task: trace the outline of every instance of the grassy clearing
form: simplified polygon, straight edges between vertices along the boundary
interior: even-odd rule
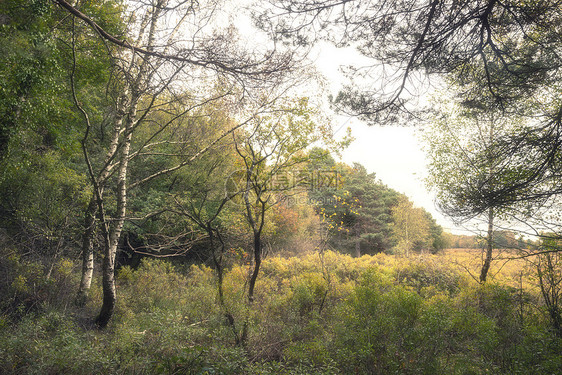
[[[520,258],[515,250],[507,250],[494,250],[493,255],[493,260],[488,274],[490,281],[499,283],[517,288],[522,288],[526,290],[535,290],[536,284],[533,278],[535,270],[533,265],[527,258]],[[459,272],[468,275],[478,281],[480,269],[483,262],[483,252],[479,249],[447,249],[436,256],[442,264],[449,264],[457,268]]]
[[[273,257],[266,259],[256,290],[256,301],[251,307],[245,302],[244,285],[249,277],[245,266],[235,265],[225,275],[225,306],[221,309],[217,302],[216,280],[213,270],[204,266],[185,267],[165,261],[145,260],[137,270],[124,267],[118,274],[119,302],[115,317],[106,331],[97,331],[88,323],[99,307],[101,292],[98,284],[93,287],[91,303],[79,310],[70,303],[71,293],[61,294],[61,290],[74,290],[77,278],[69,264],[56,268],[50,289],[45,289],[34,308],[17,316],[3,316],[0,328],[0,372],[8,374],[303,374],[489,374],[535,374],[560,373],[562,342],[551,332],[548,318],[527,274],[521,290],[519,281],[521,261],[497,264],[491,282],[484,286],[478,285],[465,270],[477,271],[478,252],[449,250],[441,255],[422,255],[406,259],[383,254],[357,258],[326,251],[323,257],[316,253],[291,258]],[[235,346],[235,337],[245,324],[248,328],[248,338],[243,346]],[[22,280],[16,287],[25,289],[28,285]],[[58,291],[57,301],[49,296]],[[226,313],[232,318],[229,325]]]

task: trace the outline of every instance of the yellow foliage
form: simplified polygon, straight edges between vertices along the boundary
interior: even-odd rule
[[[27,285],[27,281],[26,277],[20,274],[15,277],[11,285],[15,292],[22,293],[29,291],[29,286]]]

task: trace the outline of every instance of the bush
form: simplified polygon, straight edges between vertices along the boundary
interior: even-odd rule
[[[438,263],[433,260],[429,259],[422,261],[412,261],[396,268],[394,276],[397,282],[411,287],[419,293],[424,295],[429,296],[443,292],[452,295],[459,292],[465,281],[457,271],[451,267]]]
[[[423,301],[418,294],[399,286],[392,287],[382,282],[379,276],[372,272],[367,272],[361,279],[359,284],[348,300],[344,303],[340,312],[342,321],[335,329],[334,352],[336,356],[336,361],[344,373],[351,373],[356,372],[368,374],[407,373],[423,373],[426,369],[435,367],[434,357],[425,355],[425,350],[420,345],[419,325],[422,312]]]
[[[28,260],[7,249],[0,249],[0,310],[5,321],[22,319],[25,315],[34,312],[42,311],[50,307],[66,307],[71,303],[79,276],[74,272],[75,266],[73,262],[65,258],[58,260],[53,266],[50,279],[46,279],[46,273],[41,263]]]
[[[80,331],[73,322],[72,317],[57,311],[48,311],[42,315],[28,314],[14,329],[6,329],[1,332],[4,338],[0,343],[0,369],[6,374],[58,374],[62,373],[83,374],[103,373],[107,366],[100,357],[101,353],[97,347],[91,345],[91,335]]]

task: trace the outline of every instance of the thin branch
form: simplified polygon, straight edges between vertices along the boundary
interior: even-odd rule
[[[141,48],[130,43],[125,39],[120,39],[106,31],[88,16],[80,11],[64,0],[51,0],[54,4],[59,6],[83,21],[91,27],[104,39],[115,45],[146,56],[150,56],[170,61],[177,61],[205,68],[211,68],[219,71],[248,76],[265,76],[291,69],[292,55],[285,55],[284,58],[270,68],[265,64],[274,59],[275,51],[268,53],[262,60],[239,64],[238,66],[234,64],[230,65],[221,61],[215,57],[207,60],[203,59],[193,59],[173,54],[162,53],[149,49]]]

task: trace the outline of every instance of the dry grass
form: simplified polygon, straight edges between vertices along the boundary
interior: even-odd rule
[[[531,263],[526,259],[519,258],[515,250],[494,250],[492,263],[489,272],[488,277],[490,281],[494,281],[514,287],[518,288],[522,286],[526,289],[533,289],[535,284],[531,277],[534,271]],[[453,265],[461,270],[461,272],[468,274],[477,281],[479,277],[480,272],[483,262],[483,253],[481,249],[446,249],[441,253],[434,256],[442,262]]]
[[[437,254],[412,254],[409,258],[381,253],[371,256],[367,255],[357,258],[332,252],[327,252],[324,259],[324,266],[328,272],[337,269],[344,269],[350,272],[360,272],[370,268],[375,265],[388,272],[403,267],[412,262],[420,261],[457,269],[461,274],[465,275],[476,283],[478,282],[483,260],[483,253],[481,249],[462,249],[456,248],[444,250]],[[494,250],[493,259],[488,275],[488,281],[506,285],[516,288],[522,287],[527,290],[536,290],[536,283],[533,277],[535,270],[530,258],[520,258],[515,250]],[[264,273],[268,273],[268,264],[281,264],[287,268],[287,272],[294,269],[303,268],[305,264],[316,269],[322,269],[321,261],[316,251],[299,257],[283,258],[277,257],[267,258]]]

